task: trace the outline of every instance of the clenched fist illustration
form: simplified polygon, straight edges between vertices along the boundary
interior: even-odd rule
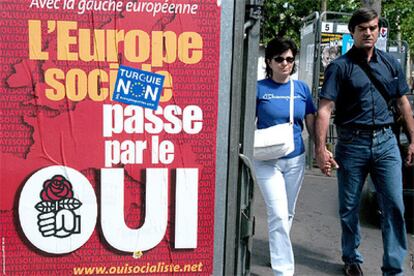
[[[41,201],[34,206],[40,213],[38,216],[38,222],[39,230],[44,237],[54,236],[63,238],[75,233],[80,233],[81,229],[80,225],[81,218],[73,211],[79,208],[82,204],[79,200],[73,197],[72,185],[63,175],[56,175],[47,180],[43,184],[43,189],[40,195]]]
[[[44,237],[54,236],[63,238],[75,233],[80,233],[80,216],[76,215],[73,211],[64,209],[54,212],[42,213],[38,215],[38,222],[39,230]]]

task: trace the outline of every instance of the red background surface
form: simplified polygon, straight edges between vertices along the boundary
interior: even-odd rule
[[[160,14],[116,12],[90,12],[80,15],[73,11],[53,10],[29,8],[31,1],[1,1],[2,18],[0,22],[1,43],[0,134],[1,163],[0,182],[0,212],[2,248],[2,270],[8,274],[21,274],[30,270],[32,276],[36,271],[43,275],[57,273],[72,274],[74,267],[102,265],[106,266],[139,265],[159,262],[179,264],[203,263],[203,274],[211,274],[213,264],[215,163],[220,23],[220,10],[215,0],[203,1],[169,1],[169,3],[198,3],[199,7],[196,15],[181,14],[173,16]],[[183,108],[188,105],[199,105],[203,111],[203,130],[194,136],[183,133],[175,135],[160,134],[160,140],[167,139],[173,142],[175,147],[175,161],[168,165],[156,165],[148,163],[125,166],[125,221],[130,228],[138,228],[143,224],[145,201],[145,183],[141,178],[141,172],[148,167],[169,167],[171,172],[176,168],[199,168],[198,248],[190,250],[177,250],[173,248],[174,210],[174,190],[169,189],[169,221],[165,237],[158,246],[144,253],[141,258],[135,259],[129,254],[118,252],[105,243],[100,229],[99,220],[92,236],[86,244],[76,251],[62,256],[47,255],[33,247],[20,230],[17,208],[19,193],[28,177],[43,167],[54,165],[64,165],[79,170],[87,177],[95,189],[99,189],[100,168],[104,168],[104,141],[114,139],[121,141],[144,139],[143,134],[121,134],[109,139],[102,137],[102,105],[113,103],[108,99],[102,102],[95,102],[89,99],[78,102],[66,100],[54,102],[45,97],[44,71],[48,68],[59,68],[66,71],[72,68],[79,68],[87,72],[97,68],[109,71],[108,64],[104,62],[56,61],[56,35],[46,33],[46,20],[69,21],[78,21],[78,28],[99,29],[139,29],[146,32],[171,30],[177,34],[187,31],[199,33],[203,39],[203,58],[199,63],[190,65],[177,61],[154,69],[153,71],[164,70],[170,72],[173,80],[173,98],[160,106],[175,104]],[[41,20],[44,33],[42,37],[43,49],[49,52],[50,60],[44,61],[29,60],[28,29],[28,20]],[[124,59],[121,64],[141,69],[141,64],[128,62]],[[121,47],[118,51],[122,59],[123,53]],[[144,134],[147,139],[152,135]]]

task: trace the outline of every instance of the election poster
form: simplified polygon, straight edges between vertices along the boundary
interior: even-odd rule
[[[320,45],[321,49],[321,61],[319,77],[319,85],[322,86],[324,75],[325,70],[330,63],[332,61],[341,55],[342,55],[343,38],[344,34],[340,33],[321,33],[321,41]]]
[[[22,0],[18,1],[0,1],[1,21],[0,159],[1,271],[3,275],[129,275],[188,275],[211,275],[213,271],[214,229],[214,210],[220,31],[220,0]]]

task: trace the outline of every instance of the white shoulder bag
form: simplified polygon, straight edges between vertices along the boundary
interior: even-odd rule
[[[260,160],[264,160],[277,159],[287,155],[294,151],[293,119],[294,99],[294,84],[293,80],[290,80],[290,106],[289,110],[290,114],[289,123],[279,124],[266,128],[262,129],[256,129],[254,136],[254,151],[253,155],[255,159]]]

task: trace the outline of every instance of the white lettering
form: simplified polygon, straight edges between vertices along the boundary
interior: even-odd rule
[[[197,248],[198,210],[198,169],[189,169],[177,169],[177,174],[176,199],[175,204],[176,208],[175,225],[175,248]]]
[[[147,183],[146,187],[145,218],[144,224],[138,229],[131,229],[125,224],[124,211],[124,174],[123,169],[113,168],[115,169],[102,169],[101,174],[102,183],[101,186],[101,196],[102,200],[101,205],[102,218],[101,220],[102,230],[106,240],[110,245],[119,250],[127,252],[143,251],[148,250],[156,246],[164,237],[167,225],[168,207],[168,170],[163,168],[155,169],[147,169],[147,176],[146,174]]]
[[[90,183],[80,172],[65,166],[50,166],[39,170],[30,177],[23,187],[19,201],[19,219],[24,233],[31,243],[39,249],[52,254],[66,254],[76,250],[85,244],[91,235],[96,224],[97,211],[96,196]],[[145,218],[144,223],[139,229],[131,229],[125,224],[124,211],[124,169],[120,168],[101,169],[101,224],[103,235],[109,244],[119,250],[127,252],[145,251],[157,246],[164,237],[166,231],[168,218],[168,179],[170,179],[167,168],[146,168],[145,209]],[[178,168],[176,172],[175,211],[175,248],[197,248],[198,220],[198,168]],[[40,211],[34,207],[42,200],[39,196],[43,188],[43,183],[55,176],[65,177],[73,186],[74,199],[76,199],[81,203],[75,213],[65,209],[61,209],[54,213],[56,209]],[[39,211],[43,216],[39,221]]]
[[[141,134],[145,132],[151,134],[158,134],[163,131],[169,134],[177,134],[181,132],[184,132],[188,134],[198,134],[203,129],[203,113],[200,107],[195,105],[189,105],[183,108],[176,105],[171,105],[164,107],[159,106],[155,111],[137,106],[129,105],[124,108],[119,104],[112,105],[106,104],[103,107],[103,137],[111,137],[124,131],[125,133],[130,134],[137,133]]]

